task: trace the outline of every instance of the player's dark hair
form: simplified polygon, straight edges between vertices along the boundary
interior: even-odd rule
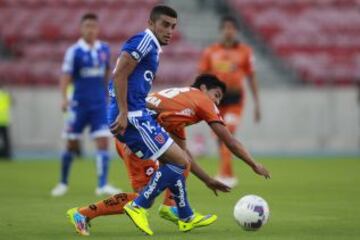
[[[150,20],[154,22],[159,19],[160,16],[163,15],[169,16],[175,18],[177,18],[177,13],[173,8],[163,5],[158,5],[152,8],[150,15]]]
[[[81,18],[81,22],[84,22],[86,20],[93,20],[97,21],[98,19],[97,15],[93,13],[85,13]]]
[[[222,91],[224,95],[226,91],[226,87],[225,83],[218,79],[215,75],[209,74],[202,74],[198,76],[197,76],[194,83],[193,83],[191,87],[198,88],[199,90],[201,85],[205,85],[208,90],[216,88],[220,88]]]
[[[229,22],[233,24],[236,29],[239,29],[239,26],[237,20],[234,16],[228,15],[226,16],[224,16],[221,18],[219,28],[222,29],[224,27],[225,23]]]

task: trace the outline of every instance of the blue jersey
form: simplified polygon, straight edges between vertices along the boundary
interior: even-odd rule
[[[146,103],[145,99],[147,96],[151,88],[153,79],[154,79],[158,68],[159,62],[159,55],[161,51],[160,44],[157,39],[152,32],[148,29],[144,30],[146,31],[137,34],[126,41],[121,50],[129,53],[138,63],[134,70],[128,79],[128,89],[127,96],[128,112],[142,110],[146,108]],[[111,80],[109,88],[111,99],[111,106],[112,104],[115,111],[117,109],[117,105],[112,81]]]
[[[68,74],[73,77],[74,91],[72,99],[77,103],[81,105],[106,104],[106,88],[105,79],[106,71],[109,67],[110,61],[110,50],[108,45],[97,40],[92,48],[82,39],[81,39],[70,47],[66,52],[62,69],[64,73]]]

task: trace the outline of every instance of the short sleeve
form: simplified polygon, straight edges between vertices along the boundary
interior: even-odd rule
[[[73,75],[75,71],[74,72],[75,52],[75,48],[73,47],[69,47],[71,48],[68,48],[65,54],[64,59],[62,66],[62,72],[71,75]]]
[[[151,36],[147,34],[143,35],[138,34],[140,35],[136,35],[128,40],[124,45],[121,50],[122,51],[128,52],[136,61],[140,62],[150,51],[153,46],[152,45],[152,40]]]
[[[209,124],[214,122],[218,122],[222,124],[224,124],[224,122],[222,118],[219,110],[215,104],[209,99],[203,100],[202,100],[198,106],[198,109],[197,114],[200,119],[205,121]]]
[[[211,50],[212,49],[208,48],[204,50],[202,54],[198,65],[198,69],[199,73],[206,73],[210,72],[211,68]]]
[[[255,60],[251,49],[248,50],[248,51],[245,67],[245,69],[244,69],[247,75],[249,75],[253,73],[254,69],[254,62]]]

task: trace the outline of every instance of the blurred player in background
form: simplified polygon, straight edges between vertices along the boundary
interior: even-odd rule
[[[238,140],[235,139],[224,125],[222,118],[217,107],[225,92],[225,84],[219,80],[213,75],[204,74],[197,77],[192,87],[176,88],[172,88],[151,94],[147,99],[147,106],[153,110],[158,121],[171,135],[175,142],[186,151],[187,151],[191,158],[191,172],[195,175],[209,188],[217,195],[217,191],[226,192],[230,191],[230,188],[210,176],[192,159],[191,154],[186,147],[186,140],[185,127],[202,121],[206,121],[212,129],[224,142],[236,156],[242,159],[258,174],[267,178],[270,176],[268,171],[260,164],[255,161]],[[121,193],[93,204],[79,208],[69,209],[68,214],[77,232],[83,235],[89,235],[89,231],[88,227],[89,221],[97,217],[113,214],[120,214],[124,213],[124,205],[138,196],[134,193]],[[158,168],[158,163],[152,159],[147,160],[141,159],[133,153],[123,144],[116,140],[116,147],[119,154],[126,164],[131,184],[135,192],[140,193],[149,181]],[[178,219],[177,208],[169,190],[168,189],[163,203],[159,209],[159,215],[166,220],[177,223]],[[84,219],[81,224],[75,223],[80,219]]]
[[[199,65],[199,69],[201,73],[208,73],[215,74],[218,78],[226,83],[227,91],[219,107],[220,112],[223,117],[226,124],[231,133],[235,134],[238,125],[243,112],[245,100],[244,87],[244,79],[248,78],[254,101],[254,116],[255,122],[260,122],[260,109],[257,83],[253,67],[253,57],[251,48],[237,40],[238,30],[237,20],[229,15],[221,19],[220,27],[221,39],[219,43],[212,44],[204,50]],[[224,143],[220,139],[219,143],[220,163],[217,179],[233,188],[237,183],[237,179],[234,175],[232,164],[232,157],[231,153]]]
[[[51,192],[52,196],[62,196],[68,191],[68,177],[72,161],[79,148],[79,139],[85,127],[90,126],[91,136],[95,140],[97,152],[96,155],[96,160],[98,180],[98,185],[95,192],[98,195],[107,194],[112,195],[120,192],[120,190],[108,184],[107,181],[109,164],[108,139],[110,133],[107,124],[106,113],[107,95],[106,87],[109,76],[110,60],[110,49],[106,43],[97,40],[99,29],[97,15],[90,13],[83,15],[81,22],[81,33],[82,37],[73,45],[66,52],[62,69],[63,75],[60,82],[62,98],[62,111],[66,112],[67,116],[66,125],[64,131],[64,136],[67,140],[65,150],[62,154],[61,161],[61,177],[60,182]],[[73,91],[71,100],[69,100],[68,93],[68,86],[73,83]]]
[[[9,159],[12,157],[11,144],[11,136],[10,132],[11,118],[11,113],[12,101],[10,93],[3,87],[1,83],[0,84],[0,159]]]

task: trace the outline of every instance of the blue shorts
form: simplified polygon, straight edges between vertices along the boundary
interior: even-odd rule
[[[106,104],[87,105],[83,104],[79,104],[73,101],[70,106],[66,116],[65,127],[64,131],[63,136],[68,139],[78,139],[81,135],[85,128],[85,127],[90,126],[91,137],[95,138],[102,137],[107,137],[111,136],[107,123],[106,110]]]
[[[142,159],[149,159],[156,160],[173,144],[173,140],[165,130],[165,129],[161,127],[157,121],[156,122],[155,116],[150,114],[150,111],[146,110],[141,110],[139,111],[129,112],[128,117],[128,126],[126,130],[123,135],[119,134],[115,136],[118,140],[126,144],[135,155]],[[116,119],[115,114],[109,113],[108,120],[110,124]]]

